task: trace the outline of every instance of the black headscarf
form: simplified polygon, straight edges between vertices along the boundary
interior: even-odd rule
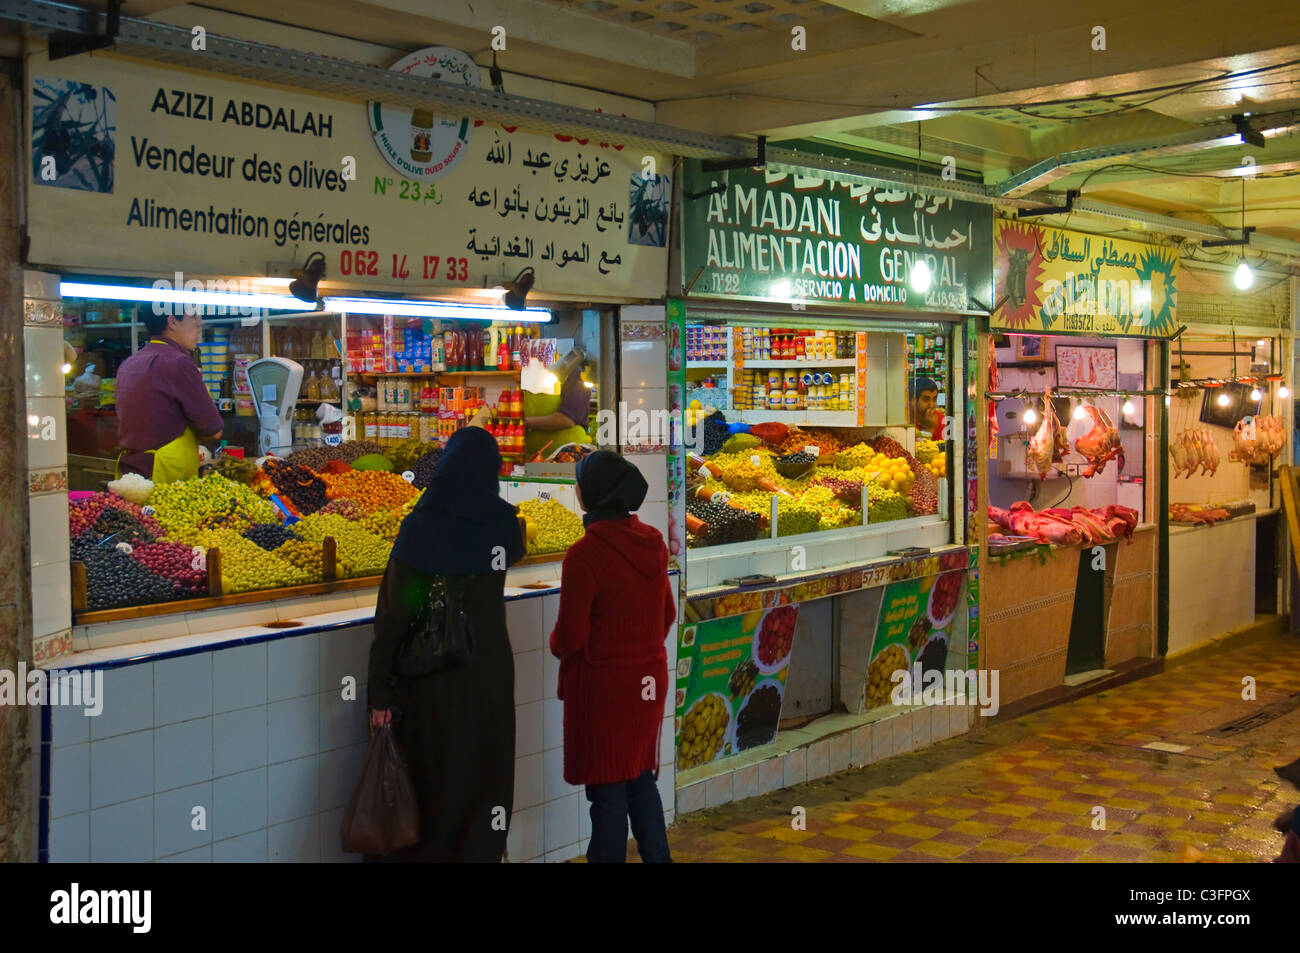
[[[648,491],[648,484],[638,468],[618,454],[605,450],[598,450],[579,461],[576,467],[576,478],[585,508],[584,526],[602,520],[625,519],[642,504]]]
[[[401,526],[391,555],[413,568],[428,575],[481,573],[501,570],[522,558],[525,551],[515,508],[500,497],[498,477],[502,462],[496,439],[481,427],[466,427],[453,434],[437,463],[428,488]],[[496,547],[504,548],[504,565]]]

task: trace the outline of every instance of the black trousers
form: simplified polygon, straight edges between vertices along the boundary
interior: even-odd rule
[[[667,837],[662,803],[653,773],[648,770],[633,780],[608,784],[585,786],[586,796],[591,805],[592,830],[586,857],[590,863],[624,863],[626,859],[629,820],[641,859],[647,863],[671,863],[671,857]]]

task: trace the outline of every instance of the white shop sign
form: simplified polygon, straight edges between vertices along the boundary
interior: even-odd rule
[[[436,287],[483,288],[532,265],[541,292],[657,298],[666,294],[669,189],[667,157],[588,139],[530,133],[493,123],[455,120],[455,136],[442,136],[423,111],[405,109],[406,123],[385,123],[385,147],[380,145],[371,122],[377,108],[195,73],[176,72],[97,54],[47,63],[42,54],[29,61],[30,142],[29,181],[30,261],[81,270],[232,276],[264,275],[270,262],[301,262],[314,250],[325,253],[329,280],[369,289],[420,293]],[[383,149],[423,157],[455,145],[455,162],[404,177]],[[433,127],[432,144],[414,137]]]

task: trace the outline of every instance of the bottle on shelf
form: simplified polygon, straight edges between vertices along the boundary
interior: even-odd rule
[[[519,368],[523,368],[522,357],[523,325],[516,325],[514,334],[512,339],[511,354],[512,365]]]
[[[483,363],[485,369],[491,370],[498,368],[498,357],[495,330],[490,327],[482,332],[480,344],[482,349]]]

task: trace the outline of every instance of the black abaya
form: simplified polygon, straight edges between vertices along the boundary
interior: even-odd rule
[[[432,578],[391,557],[379,592],[369,670],[369,706],[373,709],[394,708],[396,736],[410,768],[421,811],[421,842],[384,859],[394,861],[455,862],[499,862],[504,854],[513,801],[515,741],[514,668],[506,624],[503,571],[469,575],[464,604],[475,623],[473,657],[468,666],[411,679],[393,677],[394,660],[412,618],[426,596]]]

